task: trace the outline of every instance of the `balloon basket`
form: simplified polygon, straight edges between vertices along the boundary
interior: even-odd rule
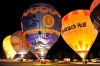
[[[42,64],[46,64],[46,60],[41,60],[40,63]]]
[[[82,62],[82,64],[87,64],[87,61],[83,59]]]

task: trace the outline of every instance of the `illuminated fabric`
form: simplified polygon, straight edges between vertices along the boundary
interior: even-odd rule
[[[29,50],[29,46],[25,38],[24,38],[21,30],[17,31],[12,34],[10,41],[11,39],[11,44],[16,52],[18,53],[16,54],[27,54]]]
[[[75,10],[65,15],[62,20],[62,29],[61,34],[66,43],[83,59],[85,58],[87,54],[95,40],[97,36],[98,32],[94,27],[92,24],[91,20],[90,19],[90,15],[89,17],[90,13],[89,10]]]
[[[34,52],[38,50],[42,50],[44,48],[46,50],[48,50],[44,53],[45,55],[52,46],[58,39],[60,35],[61,27],[61,16],[57,10],[52,6],[48,4],[40,3],[36,3],[38,4],[34,4],[31,6],[23,13],[21,21],[22,23],[21,22],[21,26],[23,33],[24,37],[27,39],[31,46],[31,48],[30,46],[32,52]],[[41,55],[39,54],[38,54],[39,56]],[[40,53],[39,51],[38,53]]]
[[[9,35],[5,37],[3,41],[3,49],[8,59],[11,58],[13,58],[16,54],[17,53],[13,48],[10,41],[11,35]]]

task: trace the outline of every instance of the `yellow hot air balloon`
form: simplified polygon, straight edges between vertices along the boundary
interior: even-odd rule
[[[97,36],[98,32],[94,27],[90,19],[90,15],[89,17],[90,13],[89,10],[81,9],[77,10],[75,10],[65,15],[62,20],[62,29],[61,34],[66,43],[82,58],[82,60],[85,59],[85,58],[87,54],[94,42]]]
[[[10,41],[11,35],[9,35],[5,37],[3,41],[3,49],[7,57],[7,59],[13,59],[13,58],[16,54],[16,52],[13,48]]]

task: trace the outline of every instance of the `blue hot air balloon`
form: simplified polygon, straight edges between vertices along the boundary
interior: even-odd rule
[[[46,55],[49,50],[52,46],[58,39],[60,35],[61,29],[61,25],[62,27],[61,22],[61,16],[59,12],[58,12],[56,8],[51,5],[44,3],[38,3],[31,5],[23,14],[21,19],[21,23],[22,29],[24,36],[28,41],[30,43],[31,47],[32,50],[30,50],[34,53],[36,50],[38,53],[38,57],[41,58],[45,58]]]

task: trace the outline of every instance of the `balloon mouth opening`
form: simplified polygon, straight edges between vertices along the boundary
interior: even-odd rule
[[[83,61],[85,59],[88,52],[87,50],[84,50],[80,51],[76,51],[76,52],[82,59]]]

